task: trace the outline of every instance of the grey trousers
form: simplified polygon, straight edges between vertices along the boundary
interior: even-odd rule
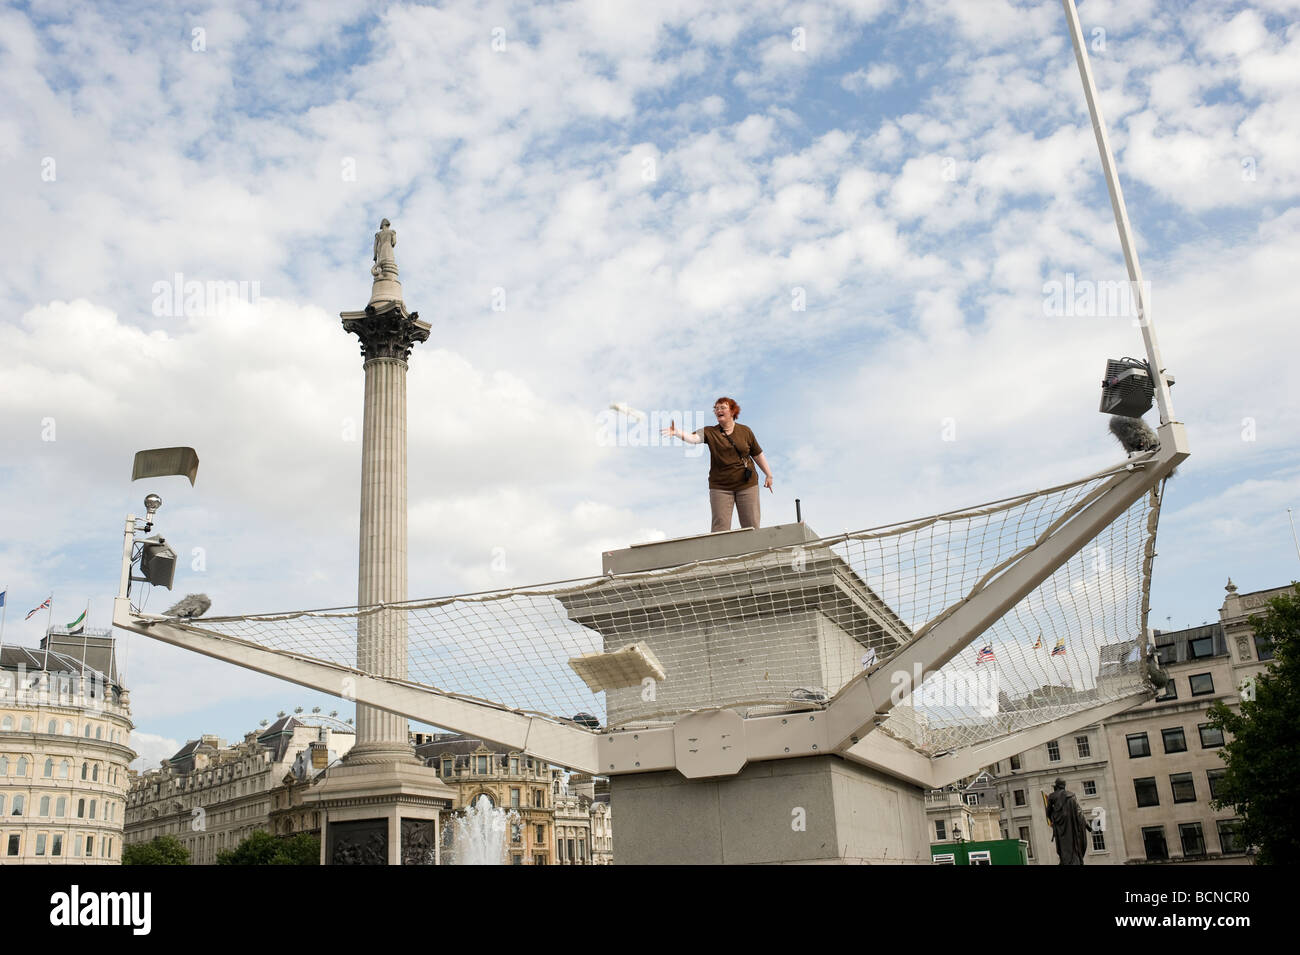
[[[760,524],[760,510],[759,487],[757,484],[734,492],[710,488],[709,495],[712,517],[711,532],[727,531],[731,529],[733,506],[739,514],[740,526],[758,528]]]

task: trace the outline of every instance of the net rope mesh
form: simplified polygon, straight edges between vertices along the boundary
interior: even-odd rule
[[[1068,484],[983,506],[764,551],[644,572],[414,601],[398,605],[209,618],[179,625],[231,637],[287,654],[358,667],[357,622],[384,615],[405,617],[408,680],[448,694],[563,721],[614,728],[662,723],[696,710],[727,706],[746,715],[823,707],[862,669],[874,670],[976,593],[1099,494],[1124,465]],[[879,729],[930,756],[976,745],[1138,692],[1146,686],[1141,664],[1159,492],[1142,496],[1023,599],[892,708]],[[593,692],[569,663],[578,656],[614,652],[636,642],[650,650],[666,678]]]

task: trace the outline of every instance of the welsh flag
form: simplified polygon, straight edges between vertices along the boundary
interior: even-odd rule
[[[66,628],[69,634],[80,634],[84,629],[85,623],[85,619],[87,611],[83,611],[83,613],[74,621],[68,624]]]

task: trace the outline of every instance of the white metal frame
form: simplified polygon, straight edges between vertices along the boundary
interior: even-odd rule
[[[1171,472],[1189,453],[1185,428],[1175,420],[1152,320],[1143,292],[1142,275],[1073,0],[1063,1],[1128,270],[1140,310],[1141,327],[1160,411],[1159,450],[1135,459],[1100,486],[1074,515],[893,657],[887,670],[882,667],[853,679],[823,710],[741,718],[731,710],[700,711],[667,725],[599,732],[397,679],[380,677],[352,668],[267,647],[161,617],[133,612],[128,596],[135,517],[127,518],[123,552],[122,587],[114,606],[114,625],[183,648],[435,726],[484,738],[531,754],[553,764],[603,775],[677,770],[689,777],[731,775],[750,762],[834,753],[926,788],[937,788],[1005,758],[1108,717],[1150,697],[1144,691],[950,755],[931,758],[876,730],[894,704],[892,673],[933,672],[955,656]]]

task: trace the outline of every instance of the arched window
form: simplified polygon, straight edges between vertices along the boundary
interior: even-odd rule
[[[21,732],[28,733],[32,732],[33,725],[31,717],[23,717],[21,723]]]
[[[58,721],[54,719],[50,719],[47,725],[47,733],[51,735],[56,735],[58,731]]]
[[[54,763],[52,758],[47,758],[44,768],[44,778],[52,778],[54,773]]]
[[[21,816],[24,814],[25,804],[25,796],[22,794],[18,794],[14,796],[13,807],[11,815],[16,816]]]
[[[5,807],[6,796],[4,793],[0,793],[0,816],[3,816]]]
[[[77,815],[78,818],[85,818],[86,799],[82,798],[78,800]]]
[[[98,781],[99,777],[99,765],[95,764],[93,768],[92,777],[92,781]]]
[[[89,819],[96,819],[96,804],[97,800],[91,799],[89,807]]]
[[[74,735],[74,724],[70,721],[65,721],[63,725],[63,735]]]
[[[1,725],[0,723],[0,729],[6,732],[11,732],[14,727],[14,722],[12,716],[5,716]]]
[[[39,816],[44,817],[48,817],[50,814],[50,796],[45,795],[41,797],[39,805]]]
[[[61,762],[60,767],[59,778],[64,779],[71,779],[71,769],[72,765],[70,759],[65,759]]]
[[[91,724],[87,723],[84,729],[84,738],[90,738],[92,733],[92,728]]]
[[[80,779],[84,781],[88,779],[89,764],[83,761],[81,769],[81,775]]]
[[[67,808],[67,797],[61,796],[57,798],[55,813],[56,817],[65,817]]]
[[[26,777],[27,773],[28,761],[26,757],[19,757],[17,764],[17,771],[16,775],[20,777]]]
[[[103,730],[102,726],[96,726],[96,734],[95,739],[102,739],[102,730]]]
[[[0,776],[8,776],[9,772],[9,760],[7,756],[0,756]]]

